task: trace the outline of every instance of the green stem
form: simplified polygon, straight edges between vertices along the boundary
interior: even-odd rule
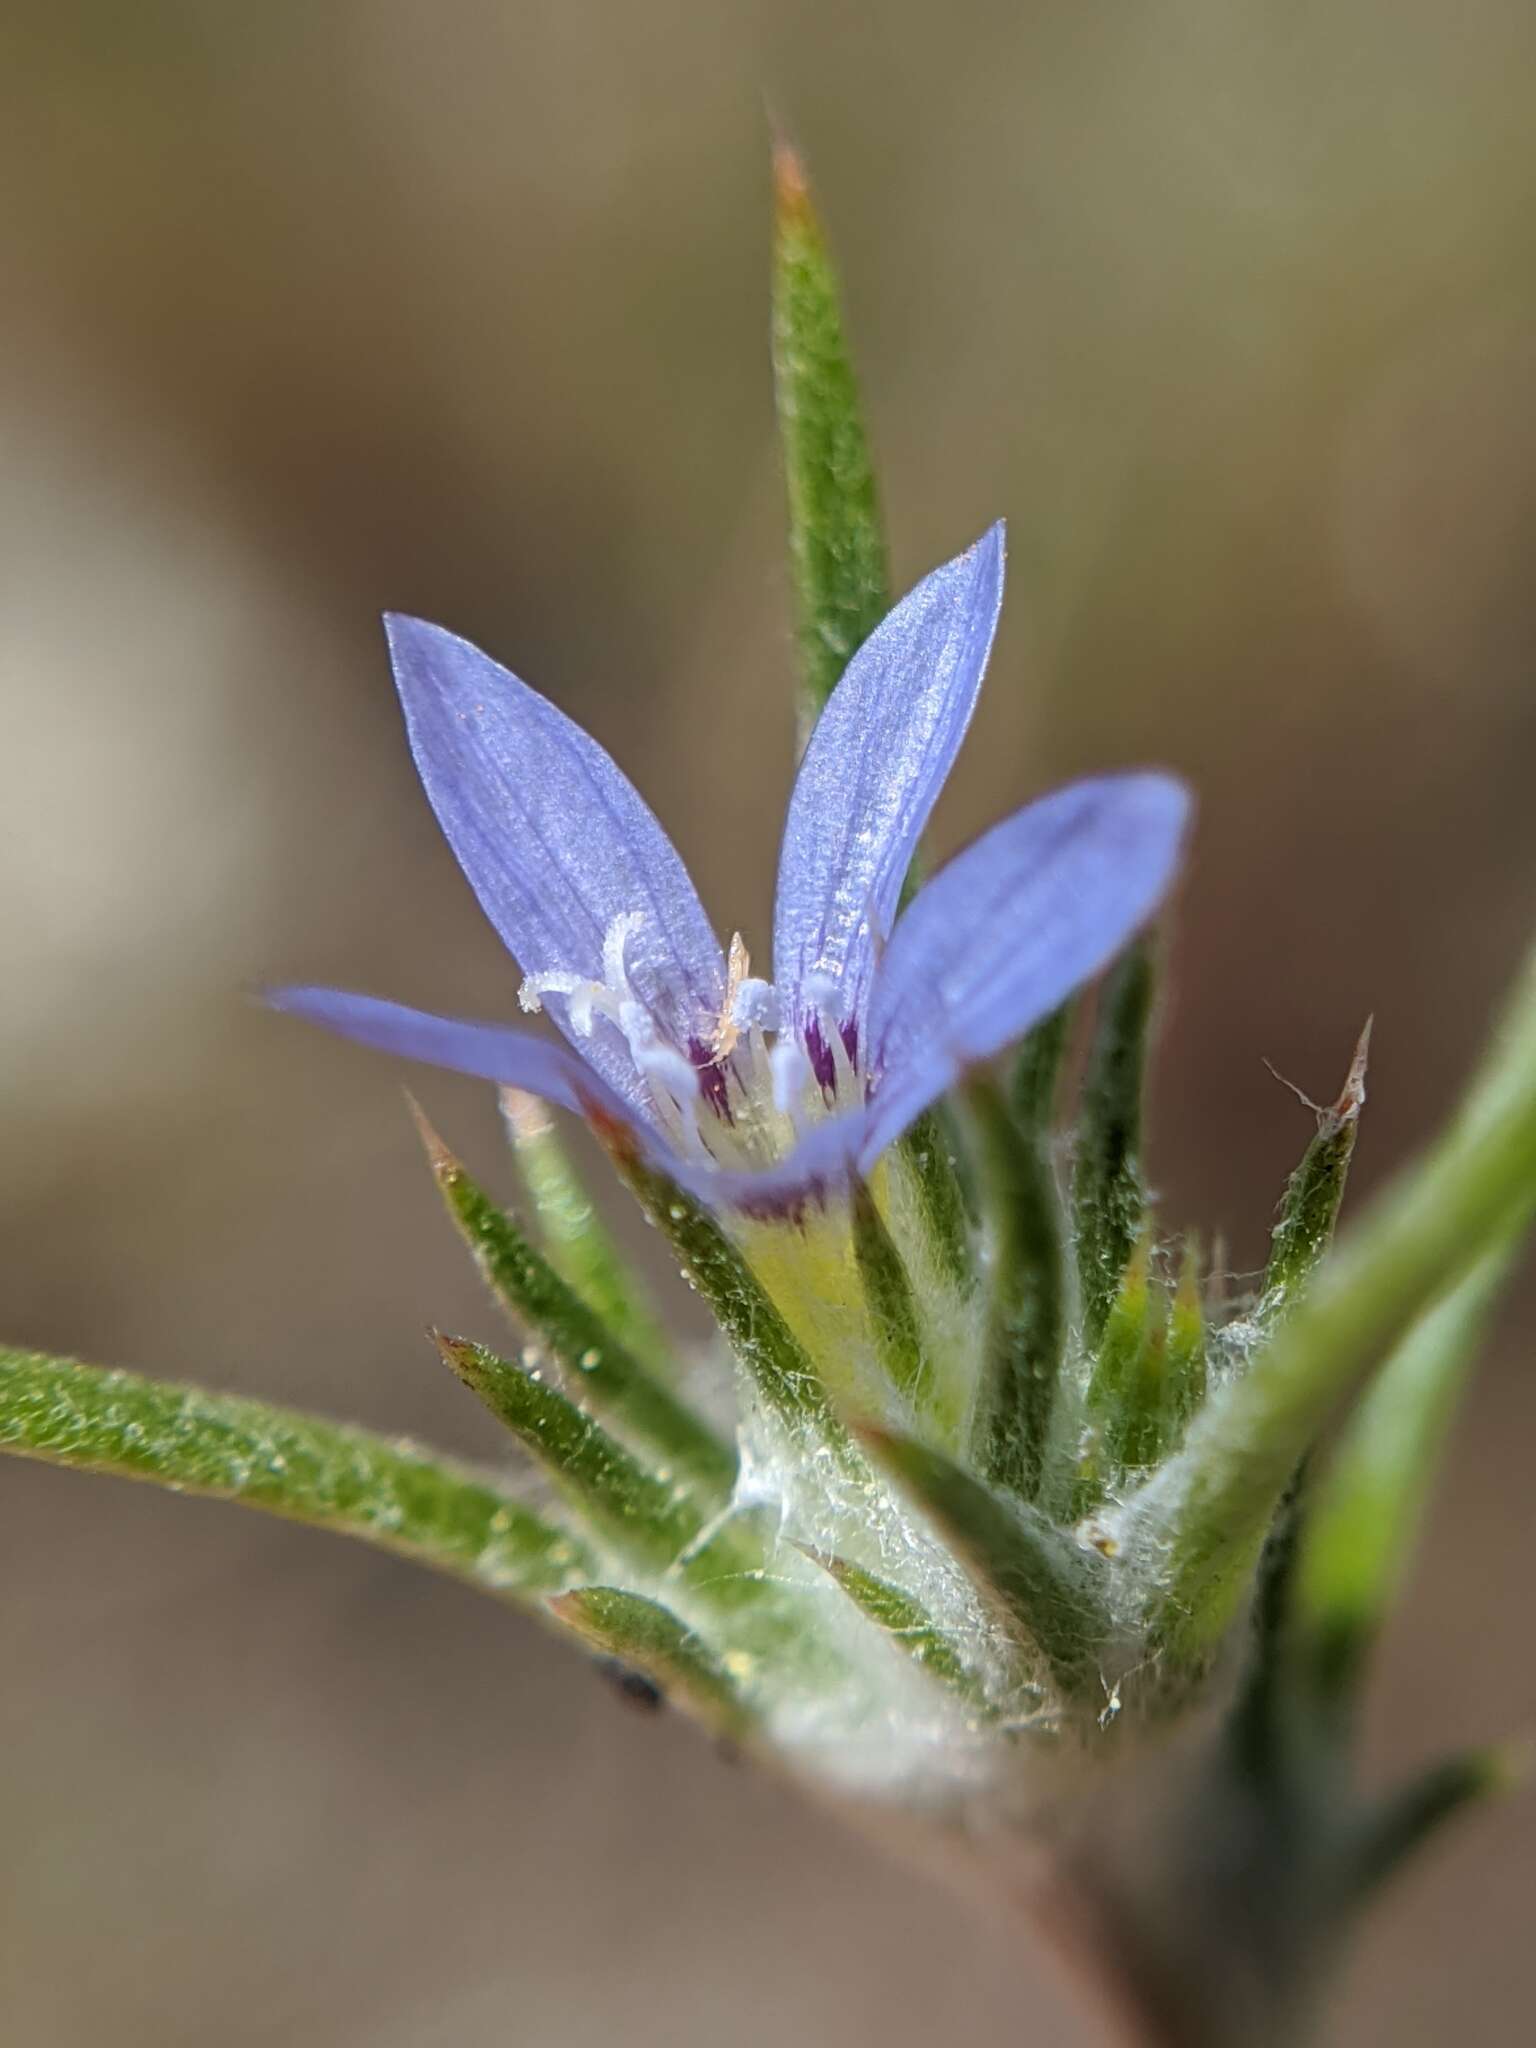
[[[1166,1638],[1193,1650],[1208,1647],[1222,1631],[1247,1583],[1258,1544],[1293,1470],[1330,1415],[1440,1292],[1499,1236],[1524,1226],[1536,1207],[1536,961],[1535,955],[1521,976],[1507,1019],[1453,1122],[1415,1168],[1398,1179],[1333,1255],[1247,1376],[1231,1385],[1193,1422],[1184,1449],[1128,1507],[1124,1538],[1167,1546]]]

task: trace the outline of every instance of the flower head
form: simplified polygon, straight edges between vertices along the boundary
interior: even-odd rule
[[[899,915],[902,882],[973,713],[1001,605],[1005,548],[1001,524],[903,598],[854,656],[811,737],[791,795],[779,862],[771,979],[755,976],[740,936],[724,952],[678,854],[648,806],[602,748],[548,701],[463,640],[416,620],[391,616],[387,634],[414,758],[439,822],[485,912],[522,970],[521,1007],[547,1013],[569,1042],[564,1049],[525,1029],[437,1017],[364,996],[306,987],[277,990],[273,1003],[371,1045],[523,1089],[630,1133],[652,1164],[716,1207],[754,1209],[794,1204],[815,1188],[864,1172],[972,1064],[998,1053],[1096,973],[1155,910],[1174,873],[1189,806],[1183,786],[1161,773],[1122,774],[1077,782],[1012,814],[947,863]]]

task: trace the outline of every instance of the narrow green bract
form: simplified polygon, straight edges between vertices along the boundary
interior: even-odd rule
[[[1142,1225],[1145,1202],[1140,1166],[1145,1065],[1155,983],[1152,950],[1145,940],[1133,946],[1113,968],[1103,984],[1078,1125],[1073,1195],[1077,1264],[1085,1340],[1091,1347],[1101,1334]]]
[[[536,1098],[509,1087],[501,1093],[503,1115],[516,1164],[538,1220],[550,1265],[607,1328],[621,1334],[626,1350],[655,1377],[664,1381],[676,1374],[676,1353],[652,1306],[648,1291],[614,1242],[574,1168],[548,1108]]]
[[[1314,1138],[1287,1187],[1273,1236],[1258,1309],[1260,1321],[1272,1322],[1290,1305],[1331,1243],[1341,1207],[1365,1099],[1365,1083],[1372,1025],[1368,1020],[1358,1040],[1346,1080],[1336,1104],[1317,1112],[1318,1124]]]
[[[802,670],[800,731],[802,745],[848,661],[888,610],[890,593],[876,488],[851,360],[844,336],[837,280],[800,157],[783,142],[774,151],[775,231],[773,270],[773,355],[777,406],[789,507],[789,539]]]
[[[917,1600],[885,1579],[841,1557],[816,1555],[816,1559],[860,1610],[928,1673],[950,1687],[978,1711],[990,1712],[985,1691],[967,1662],[956,1639],[941,1627]]]
[[[982,1587],[1014,1625],[1025,1648],[1038,1654],[1066,1700],[1079,1702],[1098,1696],[1112,1627],[1101,1594],[1105,1560],[1078,1545],[1026,1505],[1008,1503],[953,1460],[923,1444],[882,1431],[866,1430],[860,1434],[868,1449],[933,1522]]]
[[[918,1311],[907,1270],[866,1183],[858,1181],[851,1192],[851,1215],[854,1251],[876,1347],[887,1379],[916,1413],[926,1412],[936,1391]]]
[[[450,1213],[494,1293],[527,1335],[533,1336],[568,1379],[580,1382],[583,1402],[608,1417],[673,1466],[707,1500],[718,1506],[728,1497],[736,1472],[736,1454],[636,1357],[608,1324],[571,1288],[528,1241],[511,1217],[488,1197],[418,1115],[434,1174]]]
[[[526,1369],[502,1359],[476,1343],[439,1335],[436,1341],[445,1362],[547,1468],[555,1482],[616,1548],[634,1554],[644,1565],[663,1569],[675,1562],[699,1534],[703,1518],[679,1487],[644,1467],[593,1420],[543,1380],[537,1368]]]
[[[975,1125],[984,1206],[990,1226],[989,1292],[977,1441],[981,1467],[990,1478],[1028,1499],[1038,1491],[1062,1363],[1066,1326],[1066,1291],[1059,1198],[1048,1153],[1048,1131],[1021,1116],[990,1077],[976,1076],[966,1095]]]
[[[302,1412],[22,1351],[0,1349],[0,1450],[50,1462],[150,1481],[178,1491],[220,1498],[362,1539],[514,1599],[560,1588],[593,1569],[587,1546],[452,1460]]]
[[[646,1675],[665,1696],[676,1698],[700,1721],[724,1739],[743,1740],[751,1730],[751,1715],[731,1674],[698,1635],[662,1603],[624,1589],[594,1584],[554,1598],[549,1604],[556,1617],[595,1649]]]

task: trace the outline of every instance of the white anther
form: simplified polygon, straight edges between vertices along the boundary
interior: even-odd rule
[[[519,991],[519,1002],[525,1012],[539,1012],[545,995],[559,995],[567,998],[569,1027],[580,1039],[590,1037],[595,1015],[618,1023],[623,1005],[634,1000],[628,977],[626,954],[627,942],[645,921],[641,912],[624,912],[612,919],[603,941],[603,980],[598,980],[556,968],[525,976]]]
[[[777,990],[772,983],[756,978],[747,978],[740,982],[734,993],[729,1012],[729,1022],[740,1031],[755,1029],[774,1032],[780,1028],[781,1008]]]
[[[583,978],[567,971],[551,970],[523,977],[518,994],[520,1007],[527,1013],[539,1013],[543,1007],[542,997],[547,994],[559,994],[569,997],[584,986]]]

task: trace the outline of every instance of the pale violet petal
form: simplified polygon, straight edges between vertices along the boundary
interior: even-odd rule
[[[872,1071],[879,1076],[871,1125],[860,1150],[866,1165],[972,1064],[1012,1043],[1104,967],[1158,908],[1176,873],[1190,811],[1188,791],[1172,776],[1143,772],[1085,780],[1051,794],[999,823],[955,858],[924,887],[898,924],[876,976],[868,1022]]]
[[[335,1033],[378,1050],[520,1089],[585,1117],[597,1112],[615,1116],[659,1145],[665,1142],[651,1123],[566,1047],[516,1027],[447,1018],[370,996],[312,986],[290,986],[263,992],[263,1001],[275,1010],[307,1019]]]
[[[780,858],[775,910],[775,978],[786,1002],[786,1021],[800,1014],[812,981],[824,1006],[830,985],[837,1022],[856,1022],[863,1015],[875,957],[889,934],[912,855],[968,727],[1002,603],[1005,536],[1000,522],[968,551],[930,574],[894,608],[854,656],[821,715],[804,756],[790,801]]]
[[[650,809],[599,744],[547,700],[464,640],[418,620],[392,615],[385,620],[390,652],[415,762],[444,834],[494,927],[526,975],[566,972],[600,983],[605,977],[605,946],[619,919],[632,919],[623,951],[630,986],[669,1038],[681,1047],[710,1034],[725,999],[726,977],[722,952],[681,859]],[[622,1035],[605,1021],[579,1044],[581,1054],[635,1105],[645,1099]],[[565,1003],[557,998],[547,1008],[569,1037]]]

